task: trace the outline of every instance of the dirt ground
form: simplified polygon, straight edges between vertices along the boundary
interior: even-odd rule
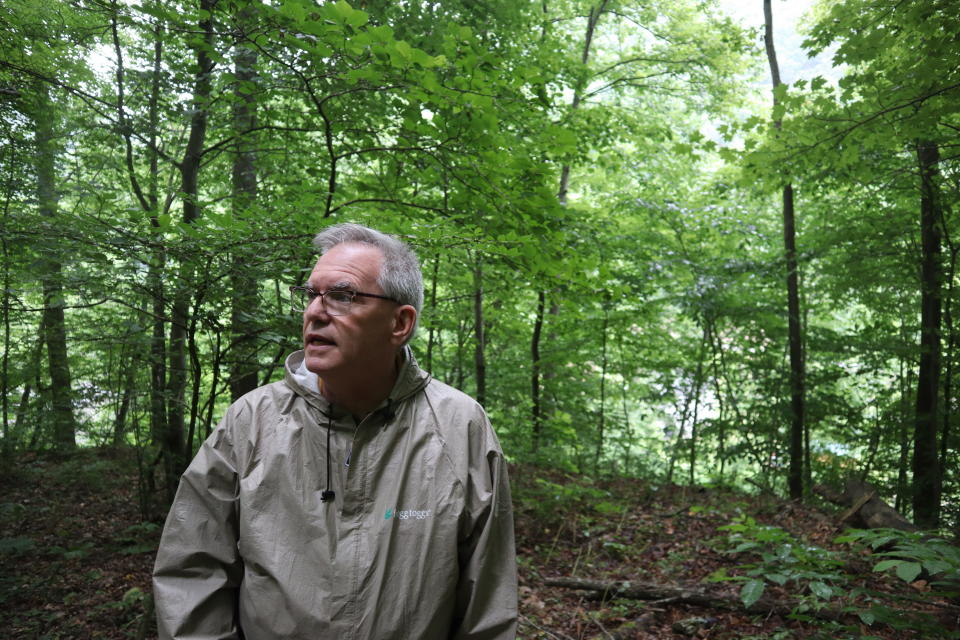
[[[655,487],[636,480],[620,479],[598,483],[533,469],[513,469],[520,593],[519,638],[544,640],[692,638],[722,640],[818,638],[874,638],[883,639],[957,637],[958,606],[931,596],[923,579],[911,584],[871,570],[875,561],[834,542],[838,532],[833,517],[810,507],[713,488]],[[141,520],[141,496],[133,450],[119,452],[85,451],[68,458],[26,457],[0,474],[0,638],[155,638],[149,574],[160,529],[160,521]],[[840,580],[818,579],[788,566],[770,579],[756,609],[746,610],[740,600],[745,564],[756,563],[758,551],[779,553],[802,544],[814,559],[838,553]],[[561,577],[675,590],[652,600],[550,585]],[[773,536],[752,551],[732,553],[732,532],[721,528],[734,522],[750,522],[750,531]],[[900,630],[872,619],[868,605],[871,600],[907,623]],[[832,598],[814,598],[810,580],[830,587]],[[774,600],[789,605],[789,610],[759,610]],[[794,554],[780,557],[787,566]]]

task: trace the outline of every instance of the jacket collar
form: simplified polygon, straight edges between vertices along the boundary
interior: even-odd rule
[[[284,382],[290,389],[324,414],[337,418],[347,413],[333,405],[318,391],[317,375],[307,370],[304,363],[304,350],[299,350],[290,354],[286,359]],[[404,346],[400,353],[401,363],[397,379],[389,395],[373,412],[390,407],[395,407],[424,388],[430,380],[430,375],[418,366],[409,346]]]

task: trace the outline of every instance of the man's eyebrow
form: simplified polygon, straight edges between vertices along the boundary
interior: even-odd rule
[[[341,291],[344,290],[354,291],[356,288],[354,284],[348,281],[340,281],[328,287],[326,291],[335,290]],[[320,289],[315,287],[308,281],[301,285],[305,288],[311,289],[315,291],[320,291]]]

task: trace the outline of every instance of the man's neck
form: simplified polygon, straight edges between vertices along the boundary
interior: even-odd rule
[[[362,380],[346,381],[318,377],[318,390],[331,404],[352,414],[358,421],[377,408],[388,397],[396,382],[401,364],[401,358],[399,353],[387,369],[381,373],[370,372]]]

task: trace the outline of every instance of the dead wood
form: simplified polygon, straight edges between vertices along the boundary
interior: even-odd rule
[[[815,485],[812,490],[835,504],[849,507],[840,520],[840,526],[848,524],[852,526],[864,528],[890,528],[912,532],[920,529],[891,507],[879,497],[877,489],[868,483],[863,482],[855,478],[847,478],[843,493],[839,493],[824,485]]]
[[[655,612],[647,612],[636,619],[623,624],[613,631],[608,631],[602,628],[602,633],[592,637],[591,640],[634,640],[639,632],[647,629],[655,623]]]
[[[722,610],[740,611],[745,610],[742,601],[737,597],[711,593],[688,587],[648,584],[633,582],[609,582],[565,577],[544,580],[546,585],[564,588],[583,590],[601,594],[605,598],[616,597],[655,601],[659,604],[687,604]],[[751,613],[786,616],[796,609],[798,602],[778,600],[770,598],[762,598],[747,610]],[[804,614],[819,619],[835,621],[841,620],[847,614],[838,608],[826,608],[818,610],[806,610]]]

